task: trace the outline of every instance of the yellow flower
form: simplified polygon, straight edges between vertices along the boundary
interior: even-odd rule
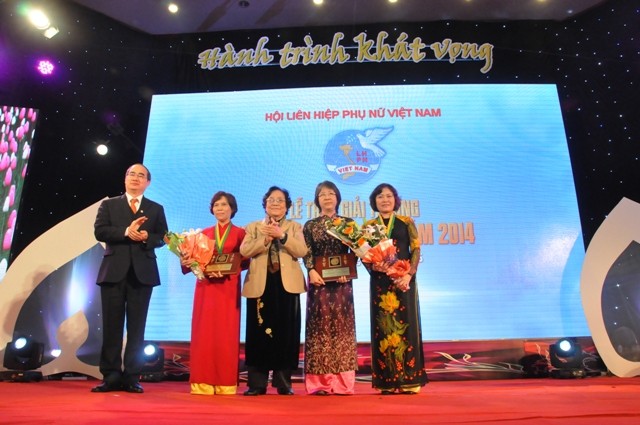
[[[379,351],[382,353],[383,353],[387,350],[389,345],[387,339],[384,339],[380,341],[379,347]]]
[[[392,335],[388,335],[386,339],[391,347],[396,347],[400,344],[401,340],[400,336],[398,334],[394,333],[390,334]]]
[[[388,292],[380,296],[382,301],[379,304],[380,307],[389,313],[392,313],[399,307],[400,303],[396,296],[394,292]]]

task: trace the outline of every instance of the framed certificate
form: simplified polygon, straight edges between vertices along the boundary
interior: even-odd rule
[[[224,275],[231,274],[238,274],[241,270],[241,261],[242,259],[240,253],[234,252],[235,253],[219,254],[214,254],[210,262],[205,267],[204,273],[208,278],[213,273],[220,273]]]
[[[331,256],[319,256],[315,258],[315,263],[314,268],[321,276],[326,281],[336,281],[340,276],[345,276],[349,279],[353,279],[357,278],[357,267],[356,269],[357,259],[353,253],[347,253]]]

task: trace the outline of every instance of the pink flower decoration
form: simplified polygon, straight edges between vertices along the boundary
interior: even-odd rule
[[[6,171],[5,177],[3,182],[4,186],[10,186],[12,179],[12,172],[11,168],[8,168]]]
[[[0,171],[4,171],[5,170],[9,167],[10,163],[9,155],[5,152],[2,155],[1,159],[0,157]]]
[[[20,110],[19,115],[20,120],[21,120],[25,117],[26,111],[26,107],[25,109],[24,107]]]
[[[11,185],[9,192],[9,206],[14,206],[16,188],[15,185]],[[14,209],[11,214],[12,214],[16,211]],[[14,227],[11,225],[9,225],[9,227]]]
[[[13,229],[9,227],[6,232],[3,239],[3,250],[8,250],[10,249],[13,235]]]

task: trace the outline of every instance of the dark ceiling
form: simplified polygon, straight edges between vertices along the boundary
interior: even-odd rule
[[[397,0],[396,4],[385,0],[325,0],[322,6],[315,6],[312,0],[98,0],[73,0],[74,2],[96,11],[136,29],[149,34],[173,34],[238,30],[367,24],[394,22],[427,22],[449,20],[486,21],[527,20],[550,20],[561,21],[575,16],[607,0]],[[172,2],[179,6],[179,10],[175,15],[168,12],[167,5]]]

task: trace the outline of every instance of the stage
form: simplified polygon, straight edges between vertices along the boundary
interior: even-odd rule
[[[298,425],[331,424],[446,424],[583,424],[634,424],[640,422],[640,378],[622,378],[602,376],[582,379],[531,379],[436,381],[427,385],[419,395],[400,395],[382,396],[373,391],[368,382],[359,382],[354,396],[305,396],[303,384],[294,383],[295,396],[279,396],[272,387],[266,396],[246,397],[240,394],[246,388],[243,382],[236,396],[190,396],[188,382],[167,381],[144,384],[145,393],[140,395],[121,392],[98,394],[89,391],[99,380],[83,380],[28,382],[0,382],[0,424],[101,424],[105,423],[132,424],[261,424]]]

